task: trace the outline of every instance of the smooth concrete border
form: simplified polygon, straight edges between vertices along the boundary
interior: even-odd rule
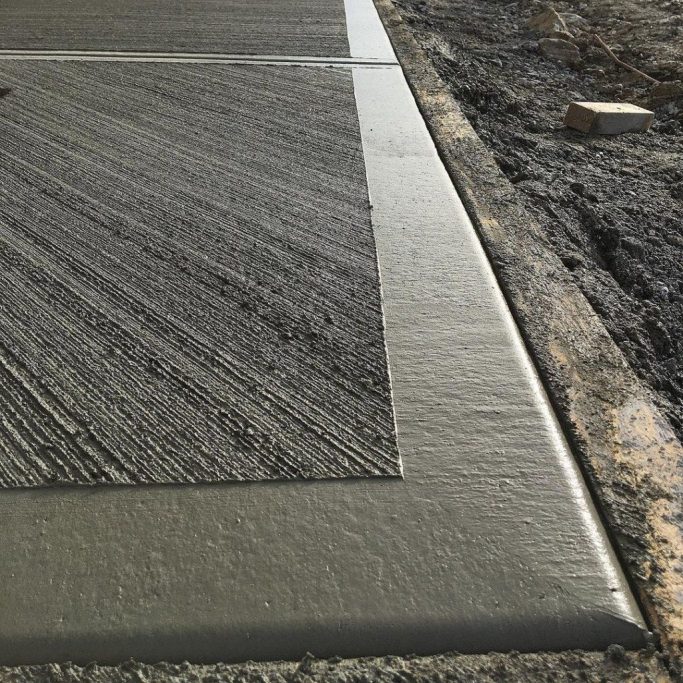
[[[298,659],[309,650],[320,656],[556,649],[600,649],[616,641],[634,649],[645,643],[645,627],[593,511],[582,482],[537,381],[473,229],[439,159],[399,68],[353,70],[385,299],[388,346],[405,480],[357,480],[177,487],[173,486],[3,491],[0,495],[0,583],[0,664],[53,661],[191,660],[195,662]]]
[[[502,174],[490,149],[477,135],[428,56],[391,0],[375,0],[416,100],[435,141],[441,157],[469,213],[549,393],[576,456],[586,476],[646,616],[673,667],[683,672],[683,488],[683,446],[649,391],[638,378],[543,233],[535,218],[527,211],[518,191]]]
[[[397,63],[395,53],[372,0],[344,0],[348,40],[351,56],[355,58],[370,58]]]

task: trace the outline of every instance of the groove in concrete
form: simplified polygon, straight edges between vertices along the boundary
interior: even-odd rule
[[[349,71],[256,66],[47,62],[1,62],[0,82],[13,90],[0,101],[0,288],[4,295],[0,315],[0,487],[62,484],[199,482],[277,478],[400,475],[384,337],[378,273],[351,76]]]
[[[183,63],[206,63],[288,65],[317,66],[392,66],[397,65],[396,57],[316,57],[273,55],[255,55],[190,53],[135,52],[131,51],[121,52],[90,50],[86,51],[52,50],[28,51],[24,50],[0,50],[0,60],[67,61],[109,61]]]

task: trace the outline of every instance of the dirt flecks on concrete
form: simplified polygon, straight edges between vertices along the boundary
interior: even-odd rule
[[[562,653],[462,655],[456,653],[425,657],[385,657],[345,660],[338,657],[322,660],[309,655],[300,662],[288,662],[200,665],[187,663],[146,665],[131,660],[117,667],[100,666],[93,664],[83,667],[67,664],[58,664],[0,669],[0,683],[304,683],[495,683],[508,682],[545,683],[565,681],[582,681],[588,683],[663,683],[670,680],[658,656],[651,652],[626,652],[619,646],[612,646],[604,653],[575,651]]]

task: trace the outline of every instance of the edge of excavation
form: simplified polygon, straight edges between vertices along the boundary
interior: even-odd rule
[[[411,89],[441,157],[484,246],[499,283],[585,478],[633,589],[674,674],[683,669],[683,604],[678,597],[683,591],[683,576],[678,565],[683,554],[683,531],[677,521],[683,513],[679,491],[683,486],[683,447],[647,389],[640,382],[607,331],[524,206],[515,189],[500,170],[490,150],[482,142],[391,0],[374,0]]]

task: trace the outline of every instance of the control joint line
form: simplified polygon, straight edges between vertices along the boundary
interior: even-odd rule
[[[39,60],[62,61],[110,61],[186,63],[190,62],[205,63],[286,64],[312,66],[398,66],[396,59],[386,59],[355,57],[328,57],[277,55],[255,55],[212,53],[135,52],[130,51],[52,50],[32,50],[0,49],[0,60]]]

